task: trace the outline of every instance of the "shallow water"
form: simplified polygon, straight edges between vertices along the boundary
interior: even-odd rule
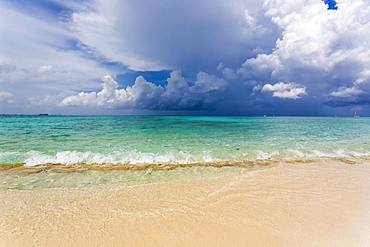
[[[46,183],[41,181],[48,178],[45,173],[40,173],[40,186],[9,190],[0,190],[0,246],[175,246],[344,246],[369,246],[370,216],[370,171],[368,163],[352,165],[328,161],[321,163],[278,165],[268,169],[256,170],[230,168],[178,169],[167,171],[157,171],[146,175],[142,172],[130,171],[124,177],[124,171],[73,173],[64,174],[50,173],[59,185],[49,189],[44,189]],[[110,182],[116,177],[117,184],[100,184],[97,179],[109,176]],[[98,185],[87,186],[94,176]],[[26,178],[35,179],[34,175],[30,175]],[[148,180],[141,180],[143,174]],[[132,180],[124,180],[131,176]]]
[[[320,159],[341,159],[346,163],[352,163],[359,159],[369,159],[370,149],[370,118],[265,117],[224,117],[132,116],[0,116],[0,166],[1,188],[30,188],[54,186],[74,186],[103,183],[107,181],[142,181],[148,178],[147,174],[158,173],[158,177],[166,177],[166,171],[181,168],[178,173],[187,173],[191,170],[207,167],[218,168],[222,167],[257,168],[272,166],[280,162],[304,163]]]
[[[8,164],[23,163],[28,166],[50,163],[70,164],[83,163],[137,164],[148,163],[183,163],[252,160],[288,158],[303,158],[327,156],[353,156],[366,155],[370,153],[370,118],[300,118],[284,117],[264,118],[242,117],[171,117],[149,116],[56,116],[44,117],[26,116],[10,117],[2,116],[0,120],[0,164]]]

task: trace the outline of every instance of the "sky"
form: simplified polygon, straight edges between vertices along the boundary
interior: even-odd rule
[[[351,116],[355,113],[370,116],[370,0],[190,0],[186,1],[180,0],[73,0],[0,0],[0,113],[11,114],[91,114],[260,115],[284,115]]]

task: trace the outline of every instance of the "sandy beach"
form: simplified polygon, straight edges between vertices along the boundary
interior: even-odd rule
[[[57,188],[17,191],[0,191],[0,246],[7,246],[369,246],[370,240],[370,164],[346,164],[342,162],[324,162],[319,163],[305,164],[281,164],[271,168],[247,172],[224,172],[220,169],[217,176],[188,178],[138,185],[111,184],[78,188]]]
[[[232,247],[370,247],[370,0],[157,0],[153,1],[113,0],[0,0],[0,247]]]

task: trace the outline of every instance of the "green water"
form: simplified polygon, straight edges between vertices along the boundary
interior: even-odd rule
[[[1,116],[0,123],[0,190],[16,189],[17,190],[61,187],[68,188],[77,188],[85,186],[122,183],[126,185],[132,185],[179,179],[202,179],[233,174],[237,176],[246,172],[271,166],[287,160],[301,161],[324,158],[348,157],[355,158],[368,157],[370,153],[370,118],[296,118],[280,117],[268,118],[246,117],[170,117],[148,116],[49,116],[45,117],[27,116]]]
[[[178,163],[184,164],[193,163],[209,163],[221,161],[233,161],[298,158],[302,159],[316,157],[357,156],[368,155],[370,151],[370,118],[340,118],[276,117],[267,118],[251,117],[214,117],[110,116],[50,116],[46,117],[26,116],[1,116],[0,121],[0,164],[9,164],[22,163],[26,166],[32,166],[49,163],[70,164],[88,163],[103,164],[131,164]]]

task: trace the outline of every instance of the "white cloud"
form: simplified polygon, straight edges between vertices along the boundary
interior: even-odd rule
[[[96,80],[105,74],[115,72],[103,66],[93,59],[89,58],[80,50],[71,48],[71,43],[76,42],[73,34],[69,29],[68,24],[50,16],[51,15],[39,9],[35,13],[30,13],[10,2],[0,1],[0,15],[1,17],[0,28],[1,37],[0,42],[0,85],[2,89],[18,88],[16,94],[20,96],[17,99],[25,98],[37,94],[42,94],[59,93],[64,90],[70,90],[77,87],[89,87],[96,86]]]
[[[119,89],[119,85],[112,77],[108,75],[103,78],[103,82],[102,89],[98,92],[80,92],[79,94],[67,97],[62,100],[61,106],[94,106],[106,108],[135,109],[147,109],[151,110],[170,109],[190,109],[194,108],[201,109],[205,109],[212,106],[218,98],[217,94],[221,92],[226,88],[227,84],[224,80],[208,74],[204,72],[199,72],[195,84],[191,85],[184,79],[179,71],[175,71],[170,74],[170,78],[168,78],[166,86],[161,86],[147,81],[141,76],[136,78],[134,85]]]
[[[258,54],[255,58],[247,59],[238,72],[243,78],[264,81],[294,81],[304,85],[321,97],[332,88],[338,85],[351,88],[353,86],[360,87],[364,84],[370,83],[370,7],[368,0],[338,0],[338,10],[327,10],[327,6],[322,1],[314,0],[300,0],[296,1],[284,0],[266,0],[264,4],[266,14],[282,31],[282,36],[277,40],[275,50],[269,54]]]
[[[51,65],[42,65],[41,67],[40,65],[39,71],[42,73],[47,73],[52,71],[53,70],[53,66]]]
[[[347,88],[343,87],[339,88],[335,91],[330,94],[331,96],[336,97],[349,97],[356,96],[360,94],[364,93],[364,91],[358,88],[354,87]]]
[[[56,17],[42,11],[30,14],[12,2],[0,2],[0,34],[0,90],[14,92],[13,100],[29,99],[34,103],[51,105],[64,100],[62,105],[92,106],[99,108],[163,109],[206,109],[219,100],[229,100],[227,107],[232,108],[234,102],[252,107],[266,100],[264,92],[269,92],[276,98],[298,99],[310,93],[306,101],[325,102],[334,98],[338,101],[346,99],[346,104],[353,104],[350,98],[359,97],[355,103],[368,103],[367,96],[370,92],[370,9],[369,0],[338,0],[338,10],[328,10],[322,0],[232,0],[146,1],[122,0],[96,0],[79,2],[64,0],[51,0],[56,3],[71,8],[71,12]],[[102,90],[91,91],[99,86],[98,79],[105,75],[123,75],[126,68],[101,62],[103,58],[110,62],[117,62],[137,70],[179,69],[191,77],[197,75],[194,83],[184,79],[180,72],[174,70],[166,85],[157,85],[138,76],[133,86],[121,88],[112,77],[105,77]],[[82,92],[69,97],[74,92]],[[0,104],[1,111],[5,104]]]
[[[305,87],[297,85],[298,84],[290,83],[279,82],[275,84],[266,84],[262,87],[261,91],[264,92],[272,92],[273,97],[289,99],[299,99],[305,95],[307,95]]]

